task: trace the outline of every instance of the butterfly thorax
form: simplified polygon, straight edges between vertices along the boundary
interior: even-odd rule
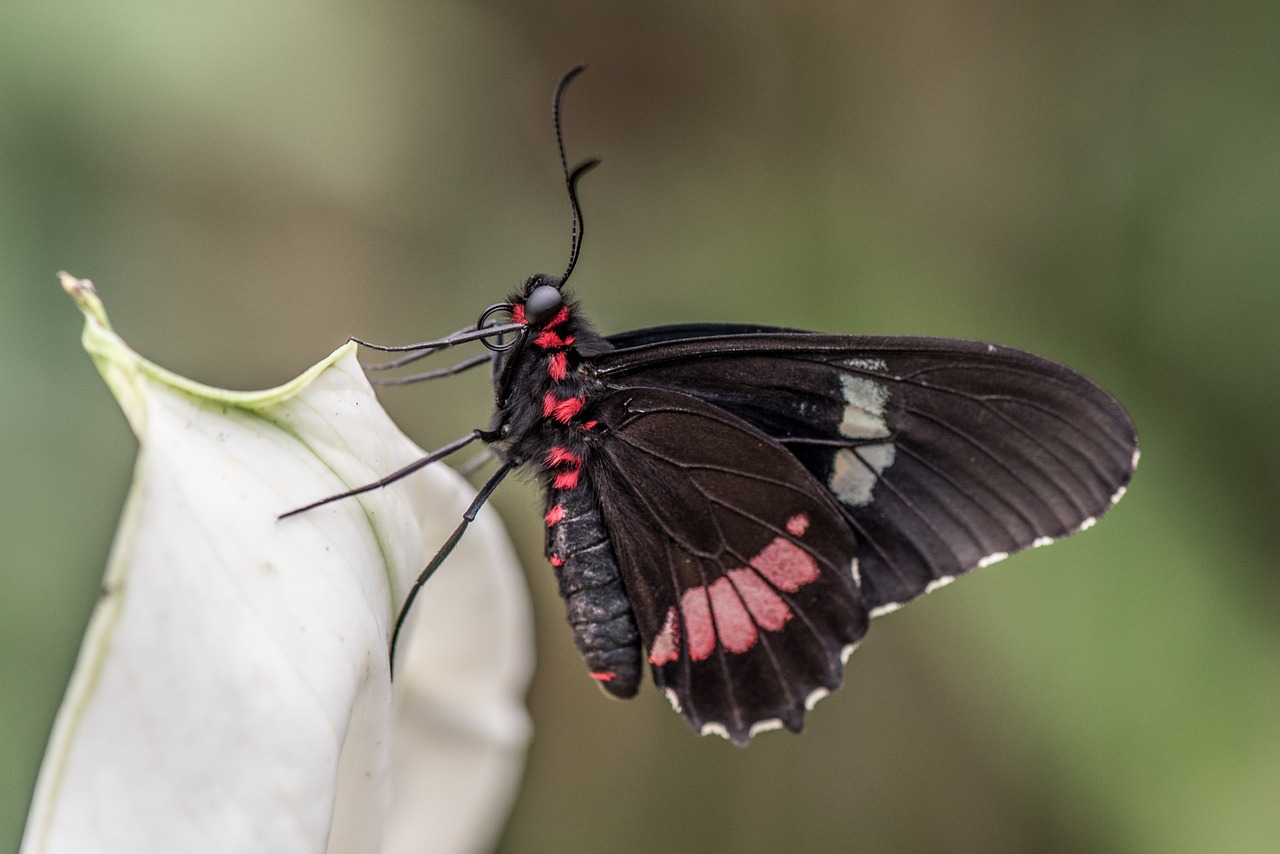
[[[565,301],[551,318],[542,323],[527,323],[527,330],[510,350],[500,353],[494,364],[494,384],[498,407],[491,427],[502,436],[497,448],[504,457],[537,466],[563,467],[563,461],[552,460],[548,456],[556,446],[580,456],[590,451],[591,434],[599,425],[584,416],[589,403],[603,391],[601,385],[582,370],[583,359],[613,348],[581,319],[573,302]],[[526,323],[522,297],[512,298],[512,318],[517,323]]]
[[[553,567],[578,647],[598,684],[607,692],[623,698],[635,695],[640,679],[640,637],[587,467],[604,428],[589,415],[592,404],[605,389],[583,369],[585,360],[613,348],[579,317],[576,304],[564,300],[549,317],[531,320],[524,311],[530,293],[544,281],[535,276],[511,302],[513,321],[527,324],[516,344],[495,359],[494,382],[498,405],[493,428],[501,437],[495,444],[500,457],[535,470],[546,489],[546,556]]]

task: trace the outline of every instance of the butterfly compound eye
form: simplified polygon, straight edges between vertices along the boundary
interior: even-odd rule
[[[563,304],[563,297],[558,289],[549,285],[540,285],[531,292],[526,300],[524,308],[527,322],[531,325],[540,325],[552,319],[559,311]]]

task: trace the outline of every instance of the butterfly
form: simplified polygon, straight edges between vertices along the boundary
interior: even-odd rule
[[[772,327],[712,323],[666,326],[603,336],[594,330],[565,288],[578,259],[583,231],[576,184],[597,160],[568,169],[560,126],[561,99],[581,65],[562,78],[553,101],[553,119],[573,215],[571,259],[563,275],[532,275],[507,301],[488,308],[475,325],[441,339],[400,347],[365,346],[409,354],[372,368],[397,368],[448,347],[479,340],[489,351],[445,368],[390,380],[395,384],[435,378],[490,363],[496,400],[493,421],[381,480],[293,512],[386,485],[478,440],[501,460],[452,535],[419,577],[400,613],[391,644],[391,657],[414,598],[500,482],[514,469],[532,470],[545,486],[545,546],[577,645],[592,678],[612,697],[635,696],[645,667],[692,729],[746,745],[757,732],[782,727],[798,732],[814,703],[841,684],[843,664],[865,634],[870,621],[976,568],[1089,527],[1122,496],[1139,458],[1135,427],[1121,406],[1102,388],[1065,366],[1020,350],[958,339],[824,334]]]

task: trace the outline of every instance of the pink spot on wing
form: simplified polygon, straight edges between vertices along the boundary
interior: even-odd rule
[[[741,653],[747,651],[756,643],[758,635],[755,624],[730,580],[726,577],[720,577],[707,588],[708,594],[715,620],[715,630],[720,642],[730,653]]]
[[[559,504],[555,504],[547,513],[545,517],[545,522],[548,527],[554,526],[564,519],[565,513],[563,506]]]
[[[750,564],[777,588],[787,592],[794,592],[803,586],[816,580],[820,574],[819,569],[813,557],[807,552],[792,542],[779,537],[775,539],[758,554],[750,560]]]
[[[650,647],[649,663],[660,666],[679,658],[680,632],[678,617],[682,615],[687,641],[689,658],[696,662],[707,659],[719,643],[728,653],[746,653],[758,643],[760,631],[781,631],[794,616],[794,612],[778,591],[791,593],[820,578],[820,570],[813,556],[789,539],[777,536],[749,562],[750,566],[730,570],[712,583],[687,589],[681,598],[678,615],[675,608],[669,608],[663,626]],[[786,521],[786,530],[791,536],[800,537],[807,531],[811,521],[806,513],[797,513]]]
[[[616,677],[616,673],[612,672],[591,672],[591,677],[597,681],[606,682],[612,681]]]
[[[673,661],[678,657],[679,645],[679,629],[676,609],[672,606],[668,611],[662,628],[651,646],[648,661],[657,667]]]
[[[760,628],[769,631],[778,631],[792,618],[793,614],[789,606],[777,593],[755,570],[748,568],[729,570],[728,575],[747,609]]]
[[[688,649],[690,657],[695,661],[704,660],[710,656],[716,644],[716,630],[712,619],[710,605],[705,587],[688,588],[681,600],[681,608],[688,637]]]

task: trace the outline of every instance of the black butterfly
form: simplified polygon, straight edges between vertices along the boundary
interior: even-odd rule
[[[799,732],[805,710],[841,683],[843,662],[865,634],[869,618],[886,613],[974,568],[1087,528],[1122,495],[1138,457],[1135,429],[1121,406],[1099,386],[1060,364],[1011,348],[951,339],[830,335],[759,326],[708,324],[661,327],[601,337],[562,290],[577,261],[582,233],[576,183],[595,160],[569,171],[561,142],[560,153],[573,210],[573,250],[563,276],[534,275],[505,303],[489,308],[475,326],[436,341],[396,348],[413,354],[376,367],[397,367],[443,348],[478,339],[493,351],[440,370],[392,381],[428,380],[491,361],[497,406],[490,430],[477,430],[387,478],[324,502],[383,486],[479,439],[502,460],[452,536],[420,576],[401,611],[390,652],[418,589],[445,558],[496,485],[515,467],[532,468],[546,484],[546,547],[579,649],[594,679],[614,697],[634,697],[646,659],[658,684],[693,729],[744,744],[757,732],[782,726]],[[561,98],[580,66],[563,77],[552,111],[559,143]]]

